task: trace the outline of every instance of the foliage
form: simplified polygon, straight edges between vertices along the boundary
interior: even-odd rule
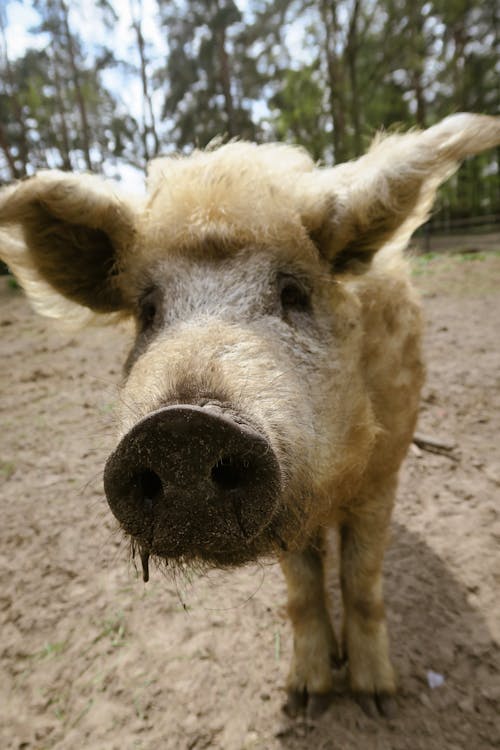
[[[94,0],[84,5],[93,12],[92,22],[106,44],[90,43],[80,22],[83,5],[74,0],[31,0],[40,21],[31,30],[34,46],[13,59],[8,50],[8,9],[15,0],[9,0],[0,15],[0,182],[18,178],[45,166],[119,173],[122,164],[143,168],[148,159],[160,152],[206,145],[216,136],[289,141],[304,145],[316,159],[329,163],[351,158],[364,151],[377,127],[426,126],[455,111],[467,110],[496,114],[500,107],[498,80],[500,69],[499,17],[497,0],[247,0],[156,0],[154,23],[165,41],[162,51],[148,33],[151,28],[143,0],[129,0],[130,53],[119,55],[116,33],[124,8],[114,0]],[[499,152],[471,160],[441,192],[441,214],[449,218],[496,213],[500,204]],[[127,111],[122,93],[129,86],[139,94]]]
[[[277,139],[301,144],[310,152],[314,159],[319,160],[323,158],[328,144],[327,119],[324,104],[324,95],[316,66],[308,65],[297,70],[289,69],[285,71],[281,87],[271,98],[269,104],[272,115],[270,120]]]
[[[193,145],[204,146],[218,135],[225,134],[230,138],[236,136],[251,138],[255,136],[255,128],[252,120],[250,104],[241,84],[244,73],[250,61],[241,42],[240,33],[244,30],[241,13],[233,0],[195,0],[191,2],[166,2],[159,0],[160,18],[167,37],[170,52],[163,76],[168,82],[165,93],[163,116],[172,120],[174,128],[172,134],[179,147]]]

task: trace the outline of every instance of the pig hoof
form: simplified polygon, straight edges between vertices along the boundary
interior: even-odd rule
[[[394,696],[387,693],[381,693],[376,696],[376,701],[378,709],[381,715],[390,720],[394,719],[397,714],[397,705]]]
[[[380,715],[386,718],[391,719],[395,718],[397,711],[396,703],[394,698],[391,694],[383,693],[374,695],[369,693],[356,693],[356,699],[358,704],[366,715],[371,718],[376,719]]]
[[[304,710],[307,703],[307,692],[305,689],[301,691],[297,690],[287,690],[287,700],[283,706],[283,710],[286,715],[291,718],[295,718]]]
[[[332,692],[322,693],[308,693],[305,689],[301,691],[295,690],[289,690],[287,693],[287,700],[283,707],[284,713],[291,718],[295,718],[300,714],[305,712],[308,719],[315,719],[322,715],[330,705],[332,698]]]
[[[364,693],[358,693],[356,696],[356,700],[358,704],[365,714],[369,717],[374,719],[377,718],[378,714],[375,702],[374,696],[370,694]]]
[[[342,669],[346,665],[347,661],[347,656],[340,653],[332,653],[330,657],[330,664],[333,669],[338,670]]]
[[[307,717],[310,719],[315,719],[320,717],[329,707],[332,701],[332,695],[329,691],[328,693],[311,693],[308,698],[307,707]]]

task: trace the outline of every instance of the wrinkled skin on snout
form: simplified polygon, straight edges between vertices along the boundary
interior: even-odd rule
[[[420,309],[402,253],[411,235],[429,214],[437,188],[466,156],[500,144],[500,119],[466,114],[453,116],[426,131],[376,139],[368,153],[356,161],[331,168],[317,168],[303,151],[285,146],[233,143],[185,158],[157,159],[150,167],[147,199],[134,201],[120,196],[99,177],[45,172],[0,192],[0,254],[17,275],[38,310],[52,317],[84,321],[90,314],[135,320],[136,340],[126,364],[120,399],[116,448],[106,461],[104,484],[109,506],[142,558],[145,579],[150,555],[173,564],[232,566],[275,554],[286,577],[293,644],[285,710],[292,717],[305,710],[313,716],[327,707],[334,692],[334,665],[347,660],[349,685],[368,715],[393,715],[396,680],[390,657],[383,596],[382,567],[399,468],[413,436],[423,376]],[[338,641],[331,624],[325,592],[325,564],[330,528],[337,532],[343,612],[342,634]]]

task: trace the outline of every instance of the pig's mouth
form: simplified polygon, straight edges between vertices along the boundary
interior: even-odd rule
[[[112,511],[125,531],[141,551],[144,573],[147,579],[147,562],[150,555],[168,560],[201,561],[218,566],[240,565],[269,552],[276,546],[276,523],[279,513],[281,490],[281,473],[277,458],[266,436],[242,418],[216,410],[188,404],[176,404],[151,413],[141,420],[125,435],[107,461],[104,473],[105,492]]]

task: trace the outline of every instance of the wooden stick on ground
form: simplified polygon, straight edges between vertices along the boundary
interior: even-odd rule
[[[439,439],[433,436],[425,435],[416,432],[413,437],[413,442],[419,449],[438,454],[444,455],[452,460],[459,461],[458,457],[453,452],[457,444],[451,442],[448,440]]]

